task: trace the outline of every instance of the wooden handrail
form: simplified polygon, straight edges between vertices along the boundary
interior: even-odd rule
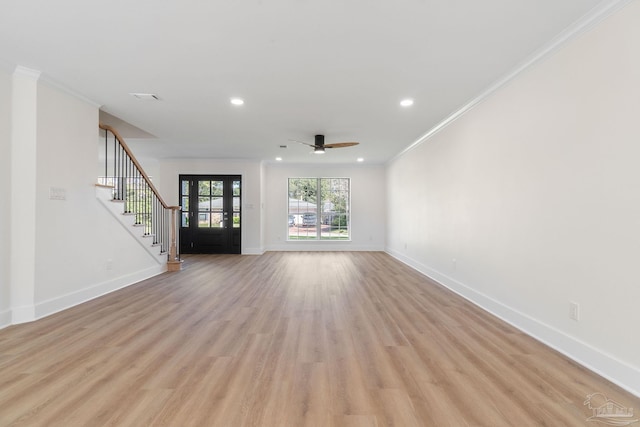
[[[159,192],[153,184],[151,180],[146,173],[124,140],[116,130],[110,126],[100,123],[99,128],[112,133],[116,138],[124,150],[136,167],[151,189],[162,205],[166,209],[178,210],[181,208],[178,206],[169,206],[164,200],[161,196]]]
[[[161,254],[168,250],[168,258],[167,267],[168,271],[178,271],[182,268],[177,249],[177,212],[181,210],[179,206],[169,206],[164,200],[157,189],[117,130],[107,124],[99,123],[99,128],[106,132],[105,141],[105,185],[109,179],[107,175],[108,161],[107,149],[109,144],[109,132],[114,135],[115,140],[113,140],[114,156],[112,160],[114,176],[113,194],[114,200],[127,201],[125,212],[136,214],[135,224],[144,226],[144,234],[153,238],[153,244],[161,246]],[[144,180],[143,187],[138,187],[139,177]],[[127,182],[132,177],[134,181],[132,188]],[[165,218],[170,210],[170,219]],[[120,146],[118,150],[116,141]]]

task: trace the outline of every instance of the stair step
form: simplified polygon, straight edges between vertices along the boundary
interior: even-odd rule
[[[127,200],[114,199],[109,187],[107,186],[96,185],[96,197],[107,210],[120,222],[126,227],[138,243],[142,245],[148,253],[154,257],[155,261],[162,265],[168,261],[168,247],[162,248],[162,242],[156,241],[157,237],[156,233],[143,234],[150,229],[149,225],[140,223],[133,224],[141,218],[136,215],[143,215],[145,214],[130,212],[124,212],[127,206],[123,205]],[[139,227],[145,227],[142,231]]]

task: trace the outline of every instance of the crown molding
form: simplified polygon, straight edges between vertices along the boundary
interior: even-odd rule
[[[14,76],[17,76],[29,78],[36,81],[39,80],[42,74],[41,71],[22,66],[19,65],[14,68],[13,73]]]
[[[604,0],[582,17],[564,30],[549,42],[528,57],[514,68],[456,111],[451,114],[403,150],[385,163],[390,164],[425,142],[479,104],[527,70],[550,56],[571,41],[588,31],[613,14],[623,8],[634,0]]]
[[[102,105],[92,100],[70,88],[53,79],[44,73],[41,78],[41,81],[51,87],[69,95],[96,108],[97,109],[101,109]]]
[[[98,109],[102,106],[99,104],[64,85],[56,81],[40,71],[19,65],[14,67],[13,71],[13,75],[27,78],[41,82],[51,87],[69,95]],[[4,63],[0,62],[0,67],[1,69]]]

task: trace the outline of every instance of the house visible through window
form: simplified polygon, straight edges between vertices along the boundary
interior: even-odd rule
[[[350,180],[346,178],[289,178],[288,185],[288,240],[350,240]]]

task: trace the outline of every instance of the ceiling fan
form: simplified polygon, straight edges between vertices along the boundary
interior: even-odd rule
[[[325,144],[324,139],[324,135],[315,135],[315,143],[311,144],[306,142],[295,140],[289,140],[294,141],[314,148],[314,154],[323,154],[326,148],[342,148],[347,147],[354,146],[359,144],[359,142],[341,142],[335,143]]]

